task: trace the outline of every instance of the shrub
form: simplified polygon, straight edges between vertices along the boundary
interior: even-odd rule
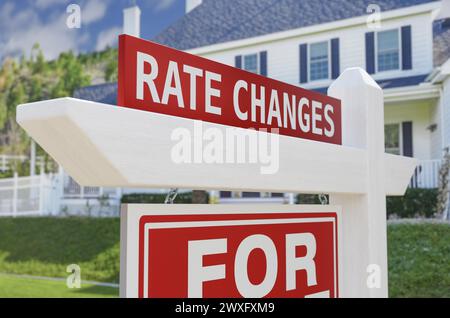
[[[396,216],[402,218],[424,217],[429,218],[434,216],[436,212],[436,208],[438,191],[437,189],[419,189],[409,188],[403,197],[387,197],[386,203],[387,205],[387,211],[388,217]]]
[[[164,203],[167,193],[160,194],[150,193],[133,193],[131,194],[127,194],[122,196],[121,203],[142,203],[151,204]],[[188,192],[184,193],[178,193],[175,199],[174,203],[179,203],[188,204],[192,203],[192,192]]]
[[[299,204],[321,204],[319,197],[319,195],[315,194],[298,194],[296,198],[296,203]],[[328,194],[327,197],[327,202],[329,199]]]
[[[388,217],[411,218],[417,217],[428,218],[433,217],[437,211],[436,207],[438,191],[437,189],[419,189],[409,188],[406,192],[404,196],[398,197],[387,197],[386,203],[387,205],[387,213]],[[299,194],[297,197],[297,204],[320,204],[319,196],[312,194]]]

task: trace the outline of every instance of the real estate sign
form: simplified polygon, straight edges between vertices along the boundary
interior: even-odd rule
[[[198,297],[218,298],[237,297],[338,297],[339,271],[339,208],[328,206],[266,206],[232,205],[228,206],[174,205],[129,205],[121,211],[122,228],[121,245],[122,257],[121,270],[122,296],[131,297],[171,298]]]
[[[266,129],[277,129],[281,135],[296,137],[341,145],[341,105],[339,100],[334,98],[252,73],[210,60],[127,35],[120,35],[119,43],[118,105],[126,107],[243,128]]]
[[[328,193],[330,205],[313,206],[257,205],[236,206],[224,205],[124,205],[121,223],[121,296],[133,297],[387,297],[386,195],[403,195],[417,163],[415,159],[386,154],[384,148],[383,92],[374,80],[361,68],[346,69],[331,85],[327,96],[129,36],[120,36],[118,103],[122,108],[70,98],[64,98],[21,105],[17,109],[17,121],[37,142],[83,186],[114,186],[136,188],[166,188],[266,192]],[[198,162],[180,164],[171,157],[173,132],[180,129],[188,130],[201,121],[207,122],[208,129],[221,134],[230,127],[241,136],[250,131],[258,137],[268,137],[267,131],[278,133],[270,136],[279,138],[279,169],[265,175],[251,163]]]

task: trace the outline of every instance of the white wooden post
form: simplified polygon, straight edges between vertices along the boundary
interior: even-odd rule
[[[44,213],[44,205],[46,192],[45,189],[45,175],[43,170],[41,168],[39,179],[40,177],[39,188],[39,211],[40,215],[43,215]]]
[[[13,190],[12,207],[12,211],[13,217],[15,217],[17,216],[18,204],[18,176],[17,172],[14,172],[13,183]]]
[[[293,193],[289,193],[287,194],[288,198],[288,204],[292,205],[295,204],[295,194]]]
[[[6,155],[2,155],[2,171],[6,171],[7,170]]]
[[[384,174],[385,165],[384,134],[384,107],[382,90],[372,78],[361,68],[353,68],[345,70],[341,75],[329,88],[328,94],[342,100],[342,134],[344,146],[367,149],[366,156],[368,173],[366,194],[330,194],[330,205],[342,205],[342,243],[343,249],[341,258],[343,265],[341,292],[342,297],[388,297],[387,274],[386,206],[386,198]],[[367,280],[373,278],[376,283],[377,268],[380,268],[380,288],[369,288]],[[366,271],[375,271],[372,275]]]
[[[64,175],[65,173],[62,167],[63,166],[59,166],[58,173],[58,193],[55,206],[56,206],[55,210],[55,214],[58,215],[61,213],[63,199],[64,197]]]
[[[34,140],[32,139],[31,138],[30,147],[30,176],[34,176],[35,175],[36,161],[36,144]]]

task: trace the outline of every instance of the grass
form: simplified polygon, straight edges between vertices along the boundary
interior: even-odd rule
[[[45,280],[16,277],[0,275],[0,298],[8,297],[9,298],[24,298],[37,297],[60,298],[96,298],[100,297],[104,298],[108,297],[118,297],[119,289],[117,288],[83,284],[80,289],[69,289],[64,281],[49,281]]]
[[[450,297],[450,224],[440,224],[423,223],[419,224],[390,224],[388,228],[388,250],[389,272],[389,291],[390,297]]]
[[[86,280],[118,283],[119,277],[119,218],[0,218],[0,273],[8,273],[67,278],[66,267],[70,264],[78,264],[81,268],[81,279]],[[450,297],[450,224],[406,224],[402,223],[388,225],[389,297]],[[119,289],[89,285],[85,285],[79,290],[67,288],[64,281],[46,281],[0,275],[0,297],[116,297]]]

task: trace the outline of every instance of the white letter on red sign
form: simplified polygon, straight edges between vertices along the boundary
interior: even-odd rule
[[[190,109],[195,110],[196,110],[197,90],[197,77],[202,77],[203,75],[203,70],[202,70],[198,68],[187,65],[184,65],[183,69],[184,73],[186,73],[190,75]]]
[[[250,298],[258,298],[266,296],[272,289],[276,281],[277,276],[278,264],[276,248],[272,240],[267,235],[252,235],[243,240],[239,246],[236,253],[234,273],[235,271],[235,280],[238,291],[243,297]],[[260,284],[255,285],[251,283],[248,277],[248,258],[250,253],[257,248],[261,249],[264,253],[266,258],[266,274],[263,280]]]
[[[178,105],[180,108],[184,108],[184,101],[182,93],[181,82],[177,63],[173,61],[170,61],[168,67],[167,73],[162,100],[162,104],[168,104],[169,95],[173,95],[177,97]],[[172,82],[174,82],[174,86],[172,86]]]
[[[240,81],[237,81],[234,88],[233,98],[234,104],[233,102],[235,113],[239,119],[244,121],[248,119],[248,114],[247,112],[243,112],[240,110],[239,99],[239,93],[242,88],[246,91],[248,90],[248,84],[247,82],[243,80],[238,80]]]
[[[154,81],[158,75],[158,66],[157,62],[153,56],[141,52],[137,52],[137,72],[136,95],[136,99],[144,100],[144,84],[147,84],[150,90],[152,98],[155,103],[160,103],[160,99],[154,83]],[[145,74],[145,63],[150,64],[151,70],[149,74]]]
[[[221,108],[216,106],[213,106],[211,100],[212,97],[218,97],[218,99],[221,95],[221,91],[218,89],[212,88],[211,83],[212,85],[212,80],[216,82],[221,83],[222,78],[220,74],[215,73],[207,71],[206,70],[205,81],[205,111],[212,114],[221,115]]]
[[[207,255],[227,253],[227,239],[214,239],[210,240],[188,241],[188,297],[193,298],[201,298],[203,294],[203,282],[221,279],[225,278],[225,264],[205,267],[203,265],[203,256]]]
[[[316,241],[314,235],[310,233],[300,233],[298,234],[286,234],[286,290],[292,290],[296,289],[296,272],[299,270],[306,270],[308,286],[317,285],[316,274],[316,268],[314,260],[316,252]],[[298,258],[296,256],[296,246],[306,246],[306,255]]]

